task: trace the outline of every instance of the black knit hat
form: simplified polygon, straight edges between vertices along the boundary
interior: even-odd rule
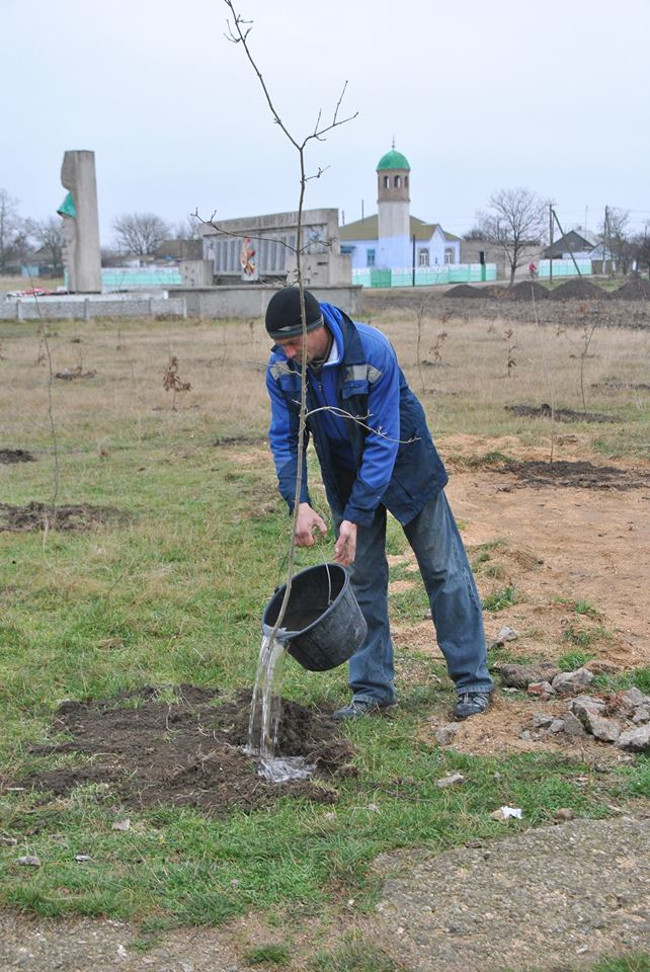
[[[265,319],[266,330],[274,340],[279,340],[294,337],[303,333],[300,302],[300,292],[298,287],[286,287],[275,294],[271,299],[267,307]],[[315,297],[309,291],[304,291],[306,326],[307,331],[311,331],[323,325],[324,321],[320,306]]]

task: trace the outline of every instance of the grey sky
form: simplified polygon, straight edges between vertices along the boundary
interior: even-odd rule
[[[306,207],[337,206],[349,222],[376,211],[376,163],[392,143],[411,161],[411,213],[461,235],[495,189],[524,186],[555,202],[564,227],[580,224],[595,231],[606,205],[629,209],[636,227],[650,220],[650,72],[648,56],[650,1],[575,0],[565,4],[532,4],[517,0],[421,0],[410,5],[389,0],[241,0],[238,10],[254,24],[249,43],[282,118],[299,140],[313,129],[319,108],[330,118],[345,82],[349,82],[341,113],[359,116],[308,149],[308,170],[328,167],[320,179],[309,182]],[[296,209],[298,200],[298,156],[272,121],[257,80],[241,49],[225,39],[227,10],[222,0],[116,0],[106,3],[71,0],[0,0],[2,123],[0,127],[0,185],[19,200],[20,214],[41,219],[55,212],[65,193],[58,178],[65,149],[92,149],[96,154],[102,244],[111,244],[113,218],[124,212],[151,211],[176,224],[194,210],[217,219]]]

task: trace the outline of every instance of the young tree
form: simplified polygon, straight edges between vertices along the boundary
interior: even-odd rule
[[[522,261],[522,252],[527,245],[539,243],[544,236],[548,215],[548,204],[527,189],[523,188],[497,190],[490,198],[488,211],[479,211],[476,215],[476,225],[471,232],[478,232],[483,239],[500,247],[503,251],[510,270],[510,287],[514,282],[515,274]]]
[[[116,241],[120,250],[138,256],[152,255],[163,241],[171,236],[171,230],[167,223],[160,217],[152,213],[133,213],[131,214],[124,214],[114,220],[113,226],[116,236]]]

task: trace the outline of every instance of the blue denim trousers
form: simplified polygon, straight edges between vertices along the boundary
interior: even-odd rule
[[[461,537],[445,494],[441,490],[403,530],[416,557],[428,598],[438,644],[444,656],[449,674],[460,694],[467,692],[491,692],[493,684],[487,668],[485,638],[480,600]],[[369,627],[366,641],[351,658],[349,664],[349,683],[355,700],[374,700],[386,704],[395,701],[393,646],[390,633],[388,607],[388,566],[385,547],[387,510],[380,505],[370,526],[358,526],[356,558],[350,570],[352,588]],[[332,511],[337,532],[342,518],[338,511]]]

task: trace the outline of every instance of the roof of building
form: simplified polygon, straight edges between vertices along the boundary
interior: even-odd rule
[[[376,171],[393,170],[397,169],[410,171],[410,164],[404,155],[393,149],[382,156],[377,165]]]
[[[339,236],[341,241],[356,240],[378,240],[378,215],[376,214],[339,227]],[[429,241],[438,228],[447,241],[456,241],[460,238],[444,231],[440,225],[428,223],[414,216],[410,216],[410,236],[419,241]]]
[[[543,251],[543,257],[548,258],[557,257],[566,252],[588,252],[596,248],[596,243],[584,235],[574,230],[571,230]]]

